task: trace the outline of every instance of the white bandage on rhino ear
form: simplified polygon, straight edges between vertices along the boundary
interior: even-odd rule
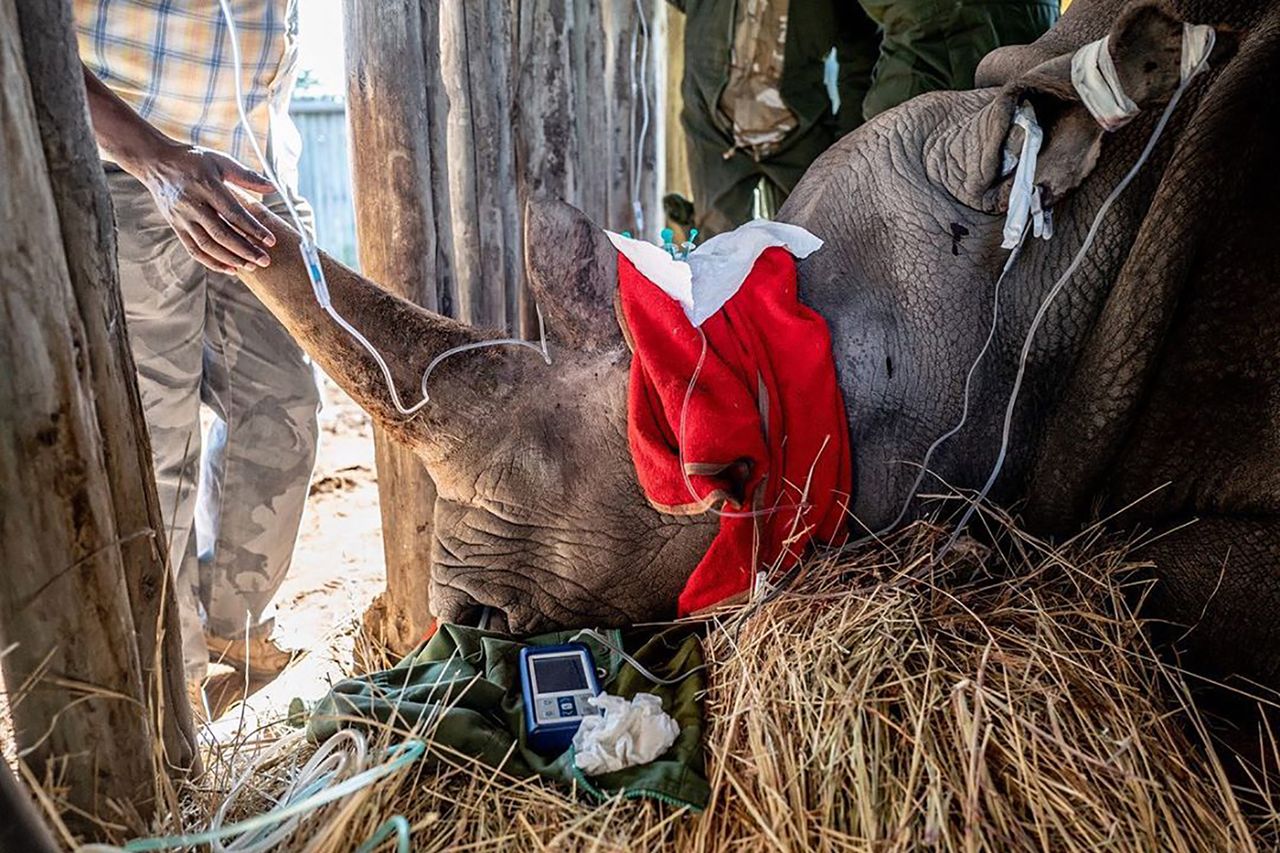
[[[1119,80],[1109,49],[1109,35],[1099,40],[1086,44],[1076,51],[1071,61],[1071,80],[1084,105],[1099,124],[1107,131],[1114,131],[1125,124],[1138,114],[1140,108],[1125,92]]]
[[[1212,50],[1216,40],[1216,32],[1211,25],[1196,25],[1184,23],[1181,56],[1181,81],[1184,83],[1208,68],[1207,59]]]
[[[1073,56],[1071,66],[1071,80],[1084,105],[1104,130],[1113,131],[1129,122],[1141,109],[1124,91],[1109,50],[1109,36],[1082,46]],[[1184,85],[1194,76],[1207,68],[1207,59],[1215,41],[1215,31],[1211,26],[1184,24],[1181,45],[1180,81]]]
[[[1013,119],[1013,124],[1023,129],[1023,140],[1020,153],[1017,158],[1004,229],[1002,247],[1008,249],[1015,247],[1022,241],[1026,228],[1031,224],[1035,236],[1048,240],[1052,234],[1052,226],[1048,211],[1042,207],[1040,189],[1035,183],[1035,175],[1039,151],[1043,140],[1043,133],[1037,121],[1033,107],[1025,101],[1017,110]]]

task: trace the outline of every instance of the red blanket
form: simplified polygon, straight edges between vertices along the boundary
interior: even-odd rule
[[[688,581],[677,603],[680,615],[692,613],[749,590],[757,568],[794,565],[813,536],[835,545],[845,538],[845,515],[852,479],[848,424],[832,358],[829,331],[823,318],[797,301],[795,260],[785,249],[774,247],[761,253],[739,291],[701,327],[707,341],[705,359],[689,402],[681,436],[681,414],[690,380],[703,350],[703,340],[678,303],[644,277],[623,254],[618,259],[621,317],[633,353],[629,393],[629,441],[640,484],[650,502],[665,513],[702,513],[715,506],[725,512],[758,511],[753,517],[722,516],[718,535]]]

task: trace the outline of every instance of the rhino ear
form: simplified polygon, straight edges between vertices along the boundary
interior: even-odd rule
[[[602,230],[574,207],[558,200],[538,199],[529,201],[526,209],[525,240],[526,266],[529,283],[547,321],[548,334],[563,344],[584,351],[595,351],[621,344],[623,339],[615,310],[615,296],[617,289],[617,252]]]
[[[1011,120],[1020,103],[1029,102],[1044,133],[1035,175],[1045,203],[1049,206],[1079,186],[1097,166],[1105,130],[1082,103],[1070,79],[1073,51],[1039,63],[1003,86],[991,104],[972,117],[947,144],[950,161],[965,164],[963,173],[946,175],[943,179],[963,203],[991,213],[1003,213],[1007,208],[1012,179],[1008,165],[1019,152],[1023,133]],[[1116,20],[1108,35],[1108,49],[1124,92],[1143,110],[1163,107],[1180,83],[1183,23],[1169,13],[1163,3],[1153,1],[1130,5]],[[1216,46],[1211,61],[1221,60],[1223,50]]]

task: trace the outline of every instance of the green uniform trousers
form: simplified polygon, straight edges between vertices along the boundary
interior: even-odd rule
[[[964,90],[974,88],[974,72],[982,58],[1000,45],[1032,43],[1058,20],[1058,0],[898,0],[860,0],[863,9],[881,27],[882,39],[870,89],[863,103],[863,115],[868,119],[921,93],[937,90]]]
[[[756,189],[760,189],[766,214],[772,214],[792,190],[810,164],[834,142],[866,120],[925,91],[972,89],[978,61],[998,45],[1032,43],[1058,19],[1058,0],[861,0],[860,7],[851,0],[790,0],[787,49],[782,94],[799,119],[799,126],[774,154],[759,160],[734,146],[730,123],[718,108],[719,96],[727,80],[734,0],[687,0],[686,54],[682,124],[685,130],[697,227],[704,238],[733,228],[752,219]],[[823,77],[823,59],[835,44],[839,110],[834,110]]]

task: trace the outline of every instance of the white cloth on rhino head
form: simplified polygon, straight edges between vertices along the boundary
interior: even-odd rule
[[[739,289],[759,257],[767,248],[782,247],[799,260],[822,248],[823,241],[801,226],[765,220],[755,220],[731,231],[714,236],[690,252],[686,261],[673,258],[663,247],[608,231],[604,232],[618,251],[627,257],[643,276],[680,304],[692,325],[698,327],[721,308]]]
[[[1107,131],[1114,131],[1130,121],[1141,110],[1124,90],[1117,73],[1109,48],[1109,36],[1080,47],[1071,58],[1071,80],[1084,105],[1099,124]],[[1212,26],[1184,24],[1181,43],[1180,75],[1183,83],[1207,68],[1207,58],[1215,43],[1215,32]]]

